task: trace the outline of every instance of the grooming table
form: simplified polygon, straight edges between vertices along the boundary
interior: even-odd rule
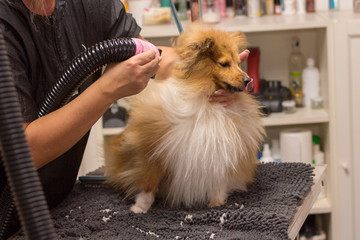
[[[134,201],[124,199],[122,194],[114,191],[106,185],[87,185],[77,181],[72,192],[57,208],[50,211],[54,220],[55,229],[59,239],[76,240],[99,239],[103,240],[134,239],[232,239],[255,240],[283,240],[294,239],[306,218],[321,189],[321,182],[325,174],[325,166],[317,167],[301,163],[268,163],[259,165],[255,178],[255,182],[248,186],[248,192],[237,192],[228,197],[227,203],[223,206],[210,209],[206,207],[191,209],[180,208],[172,209],[157,200],[147,214],[134,214],[129,209]],[[24,239],[20,232],[14,239]]]
[[[314,173],[315,175],[313,179],[313,185],[312,185],[310,190],[298,207],[297,206],[295,215],[291,221],[289,227],[288,231],[290,239],[295,239],[298,233],[304,222],[320,193],[322,188],[323,182],[325,179],[325,171],[327,166],[325,165],[317,165],[319,166],[315,166]]]

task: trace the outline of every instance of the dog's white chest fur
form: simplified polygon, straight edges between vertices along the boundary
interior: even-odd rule
[[[217,103],[210,103],[206,96],[201,96],[197,93],[192,93],[169,80],[166,85],[156,85],[154,90],[158,94],[152,96],[159,98],[165,115],[167,119],[171,124],[171,129],[163,137],[163,143],[156,150],[152,158],[155,158],[159,154],[166,154],[165,164],[166,168],[170,170],[172,178],[168,193],[168,200],[173,204],[185,203],[185,205],[191,205],[194,203],[207,203],[210,197],[215,195],[219,189],[229,185],[229,173],[234,170],[239,158],[244,152],[242,140],[238,133],[238,129],[233,119],[237,113],[230,111]]]

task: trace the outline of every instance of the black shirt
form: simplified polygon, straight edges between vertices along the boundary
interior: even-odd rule
[[[36,119],[39,106],[47,93],[56,81],[60,74],[73,58],[86,48],[104,40],[119,37],[137,37],[141,30],[131,15],[126,13],[125,9],[120,0],[57,0],[54,12],[49,18],[30,13],[21,0],[0,0],[0,16],[5,40],[8,45],[8,52],[11,66],[13,70],[16,87],[25,123]],[[60,157],[39,169],[40,176],[48,203],[51,208],[57,205],[71,190],[75,181],[87,141],[88,134],[73,147]],[[100,75],[94,74],[80,90],[80,92]],[[5,178],[3,169],[0,169],[0,192]]]

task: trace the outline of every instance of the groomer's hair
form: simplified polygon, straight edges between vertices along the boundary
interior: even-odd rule
[[[44,11],[45,13],[45,5],[44,1],[46,0],[30,0],[29,8],[34,9],[38,9],[42,8]],[[30,16],[32,23],[34,18],[34,17],[36,14],[31,11],[30,12]]]
[[[32,9],[36,9],[43,8],[43,9],[45,13],[45,0],[30,0],[30,4],[29,4],[28,8]],[[29,10],[29,14],[31,22],[33,23],[34,18],[36,14]],[[6,0],[9,5],[11,6],[15,6],[15,4],[13,0]],[[46,22],[48,20],[47,17],[44,17]]]

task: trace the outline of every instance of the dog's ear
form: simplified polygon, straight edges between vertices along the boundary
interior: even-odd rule
[[[197,64],[205,58],[211,56],[215,50],[215,39],[207,37],[192,43],[187,44],[183,44],[177,48],[177,52],[181,60],[176,66],[177,71],[175,72],[181,73],[181,77],[187,78],[194,73],[195,69]]]
[[[215,44],[215,40],[212,38],[207,38],[203,41],[202,41],[190,44],[189,48],[194,51],[194,54],[196,54],[199,56],[201,56],[205,54],[211,54],[213,48]]]
[[[234,44],[238,47],[238,50],[239,52],[244,51],[248,44],[247,39],[244,33],[239,31],[237,32],[232,32],[230,33],[230,37],[234,40]]]
[[[215,43],[214,39],[210,38],[207,38],[203,41],[191,44],[190,47],[194,50],[202,51],[206,51],[210,49],[214,46],[214,41]]]

